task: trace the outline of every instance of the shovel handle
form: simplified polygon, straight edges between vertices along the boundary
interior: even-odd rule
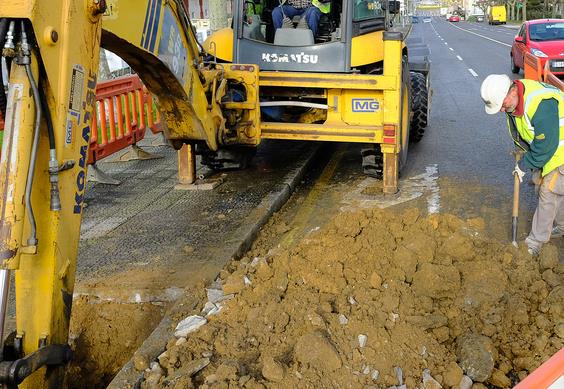
[[[514,174],[513,202],[512,217],[512,241],[515,246],[517,237],[517,228],[519,209],[519,202],[520,182],[518,174]],[[517,164],[521,158],[522,154],[521,152],[515,151],[514,155],[516,163]]]
[[[519,205],[519,201],[520,183],[519,178],[517,174],[515,174],[514,177],[513,199],[513,205],[512,216],[516,218],[517,216],[518,218]]]

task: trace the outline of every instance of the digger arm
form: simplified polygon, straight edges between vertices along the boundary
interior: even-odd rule
[[[13,346],[15,360],[10,361],[5,354],[0,363],[0,383],[31,388],[62,387],[63,367],[70,355],[67,344],[86,177],[87,159],[100,48],[101,44],[114,51],[129,63],[159,100],[159,105],[166,122],[166,136],[178,142],[204,142],[212,150],[231,141],[252,145],[258,144],[258,68],[254,66],[205,64],[200,56],[198,46],[180,0],[70,0],[12,0],[0,2],[0,21],[9,25],[4,53],[11,64],[9,75],[9,89],[0,166],[0,299],[0,339],[2,334],[11,271],[15,272],[16,306],[16,335]],[[228,92],[232,86],[244,91],[245,98],[232,100]]]

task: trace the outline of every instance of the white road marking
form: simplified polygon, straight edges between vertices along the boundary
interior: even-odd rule
[[[464,60],[458,55],[457,54],[457,58],[461,61]]]
[[[446,42],[443,43],[446,45],[448,45],[448,43]]]
[[[483,38],[494,42],[508,47],[511,47],[511,45],[488,37],[471,31],[461,28],[452,24],[448,24],[451,25],[453,27],[458,29],[469,33]]]
[[[472,69],[470,68],[468,69],[469,71],[474,77],[478,77],[478,74]]]
[[[451,49],[449,46],[449,50],[454,51],[452,47]]]

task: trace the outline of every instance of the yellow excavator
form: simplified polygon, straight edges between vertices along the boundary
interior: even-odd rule
[[[181,0],[16,0],[0,2],[0,42],[1,56],[0,85],[7,84],[7,96],[0,88],[0,109],[5,125],[0,161],[0,339],[4,340],[0,362],[0,383],[6,387],[59,388],[63,385],[64,367],[72,357],[68,337],[86,173],[100,46],[117,53],[137,72],[149,90],[158,98],[167,137],[177,149],[186,143],[210,164],[222,163],[221,153],[254,149],[262,139],[292,139],[357,142],[374,146],[383,161],[384,192],[396,193],[399,167],[406,158],[410,123],[426,121],[427,107],[414,111],[412,105],[429,97],[423,92],[415,98],[410,97],[411,84],[426,88],[428,68],[424,62],[412,65],[420,68],[419,76],[412,76],[404,35],[390,29],[393,14],[398,12],[398,2],[379,0],[332,0],[330,11],[322,15],[316,35],[298,30],[301,21],[290,20],[284,29],[288,36],[277,42],[272,20],[275,3],[234,0],[235,14],[231,42],[231,57],[218,40],[209,42],[205,51],[198,43],[185,6]],[[16,331],[5,336],[3,330],[12,275],[15,279]],[[262,5],[264,23],[248,7]],[[250,35],[246,28],[253,25],[259,29]],[[192,165],[195,153],[188,153]]]

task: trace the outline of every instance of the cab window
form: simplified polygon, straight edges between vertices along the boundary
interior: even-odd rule
[[[361,21],[369,19],[380,18],[385,17],[385,12],[382,8],[382,4],[381,0],[355,0],[353,19],[355,21]]]

